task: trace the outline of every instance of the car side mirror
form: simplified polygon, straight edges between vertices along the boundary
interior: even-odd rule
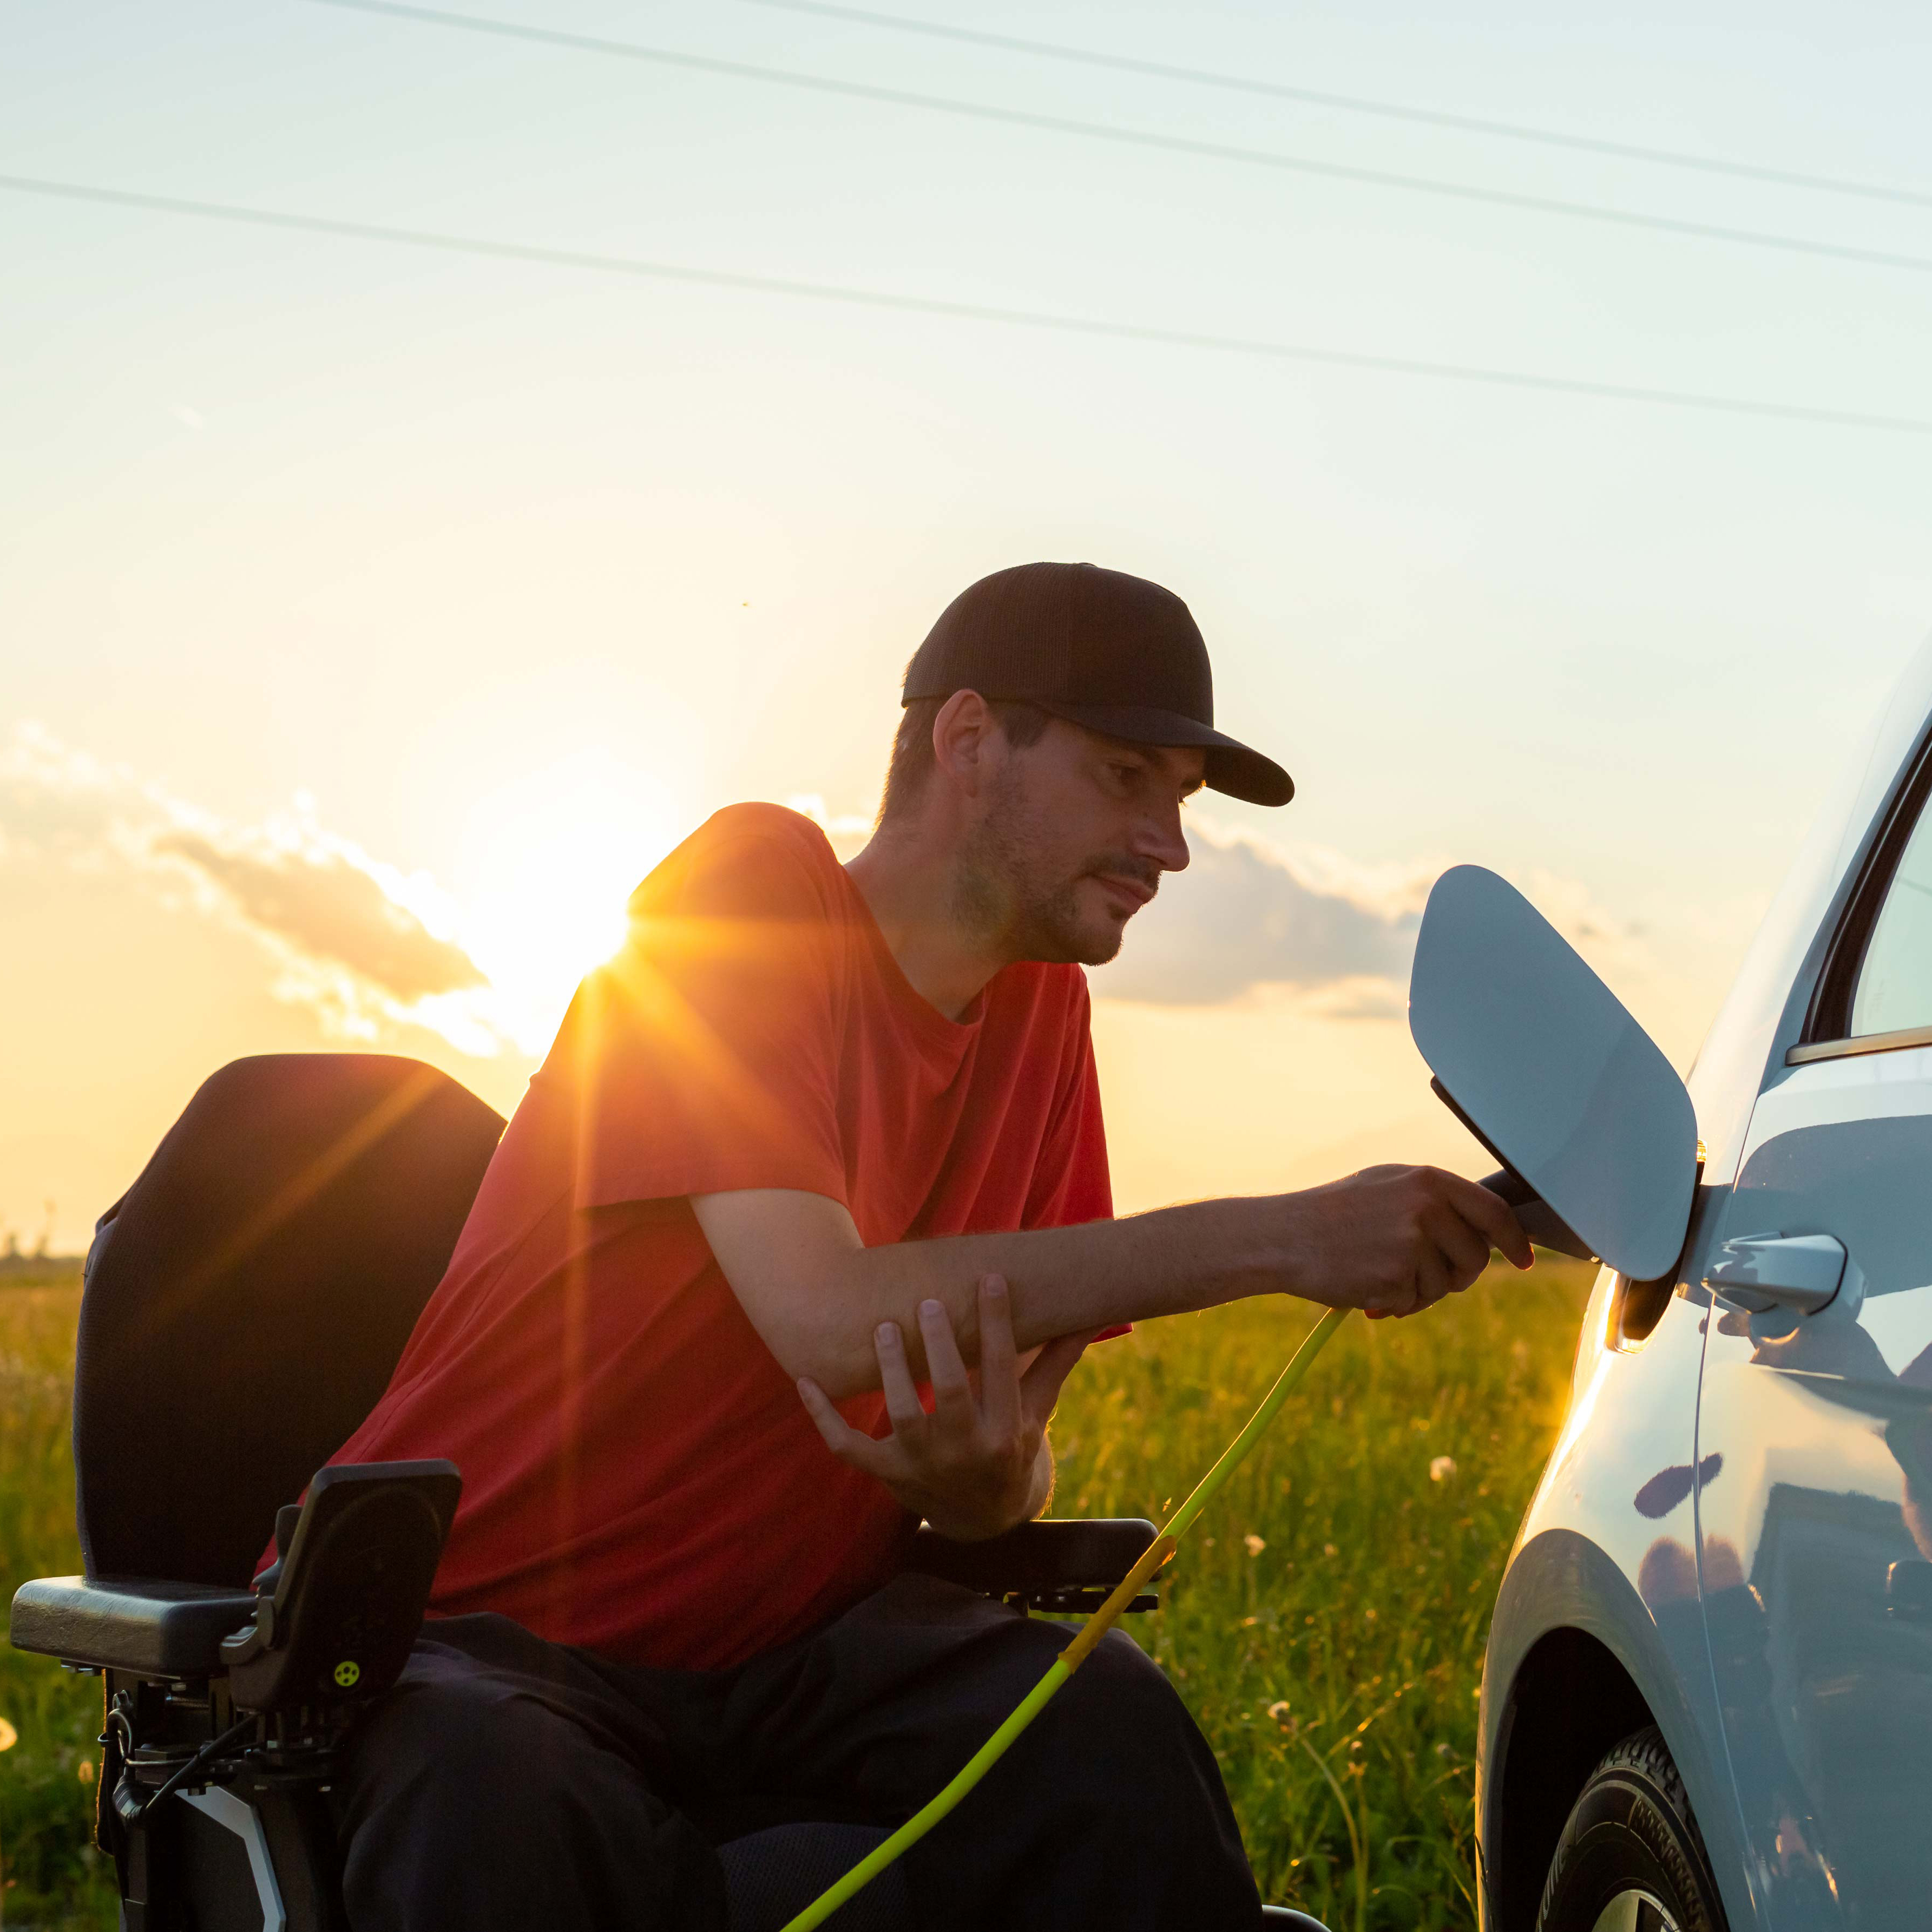
[[[1695,1112],[1684,1085],[1648,1036],[1567,941],[1505,880],[1480,867],[1463,866],[1445,872],[1431,891],[1418,938],[1410,987],[1410,1030],[1440,1094],[1506,1168],[1486,1184],[1514,1203],[1533,1239],[1570,1232],[1576,1244],[1545,1243],[1598,1258],[1633,1280],[1657,1280],[1675,1267],[1686,1236],[1698,1172]],[[1538,1232],[1538,1203],[1556,1220]]]

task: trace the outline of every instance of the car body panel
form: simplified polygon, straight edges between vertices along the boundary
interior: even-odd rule
[[[1555,1833],[1513,1844],[1502,1802],[1520,1713],[1515,1707],[1524,1662],[1553,1632],[1577,1629],[1601,1643],[1630,1681],[1648,1715],[1593,1741],[1581,1773],[1560,1804],[1562,1814],[1595,1760],[1628,1731],[1656,1721],[1674,1756],[1700,1819],[1715,1820],[1712,1858],[1742,1881],[1745,1864],[1697,1594],[1694,1508],[1697,1390],[1705,1341],[1706,1297],[1700,1292],[1674,1294],[1640,1348],[1620,1343],[1616,1325],[1622,1277],[1604,1270],[1587,1310],[1570,1403],[1561,1434],[1528,1510],[1500,1590],[1485,1660],[1478,1772],[1478,1811],[1485,1880],[1482,1920],[1491,1932],[1527,1932],[1521,1860],[1530,1859],[1538,1891]],[[1701,1250],[1723,1214],[1728,1190],[1700,1189],[1688,1250]],[[1514,1912],[1496,1894],[1498,1876],[1513,1870]]]
[[[1847,1249],[1846,1276],[1833,1301],[1815,1313],[1720,1312],[1707,1344],[1699,1431],[1700,1562],[1714,1670],[1762,1924],[1780,1932],[1896,1928],[1924,1916],[1932,1890],[1932,1047],[1824,1060],[1801,1066],[1762,1096],[1754,1113],[1724,1232],[1828,1233]]]
[[[1525,1518],[1500,1591],[1485,1664],[1478,1775],[1480,1910],[1486,1932],[1532,1932],[1540,1878],[1512,1863],[1538,1846],[1507,1817],[1513,1754],[1561,1732],[1563,1693],[1540,1728],[1524,1707],[1536,1661],[1564,1632],[1580,1632],[1641,1705],[1641,1722],[1657,1722],[1684,1778],[1735,1932],[1818,1932],[1907,1922],[1880,1903],[1902,1897],[1874,1878],[1856,1916],[1800,1893],[1840,1867],[1777,1851],[1791,1778],[1814,1777],[1820,1760],[1853,1748],[1832,1726],[1826,1664],[1841,1664],[1885,1742],[1866,1770],[1904,1777],[1922,1816],[1932,1726],[1909,1772],[1900,1771],[1932,1673],[1919,1663],[1920,1632],[1876,1622],[1871,1578],[1918,1554],[1906,1529],[1906,1462],[1884,1445],[1899,1396],[1874,1374],[1836,1388],[1848,1448],[1806,1478],[1832,1501],[1824,1524],[1778,1484],[1766,1431],[1814,1426],[1828,1394],[1753,1360],[1749,1335],[1729,1335],[1702,1282],[1718,1246],[1776,1204],[1763,1192],[1774,1168],[1747,1162],[1792,1131],[1807,1096],[1835,1090],[1833,1077],[1798,1079],[1848,1061],[1787,1068],[1785,1052],[1800,1039],[1831,938],[1932,711],[1932,640],[1915,656],[1850,758],[1768,911],[1688,1079],[1705,1160],[1690,1231],[1660,1317],[1640,1340],[1620,1333],[1618,1306],[1633,1286],[1605,1270],[1586,1315],[1568,1415]],[[1877,1826],[1814,1804],[1813,1828],[1828,1859],[1866,1858]],[[1871,1298],[1865,1318],[1899,1327],[1870,1337],[1895,1379],[1921,1324],[1917,1312],[1880,1310]],[[1859,1579],[1856,1612],[1826,1630],[1831,1575],[1848,1564]],[[1761,1558],[1779,1609],[1754,1624],[1733,1587],[1753,1582]],[[1733,1546],[1739,1576],[1705,1558],[1712,1535]],[[1868,1781],[1869,1819],[1898,1816]],[[1913,1210],[1932,1212],[1932,1169]],[[1733,1209],[1732,1184],[1742,1180],[1750,1204]],[[1910,1874],[1932,1840],[1904,1855]],[[1712,1613],[1703,1603],[1706,1569],[1712,1568]]]

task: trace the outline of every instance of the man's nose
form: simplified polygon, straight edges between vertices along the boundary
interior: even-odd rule
[[[1178,872],[1186,868],[1191,858],[1178,804],[1170,810],[1155,815],[1144,821],[1135,847],[1136,855],[1150,860],[1165,872]]]

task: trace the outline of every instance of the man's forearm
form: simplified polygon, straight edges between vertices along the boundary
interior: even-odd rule
[[[992,1274],[1008,1281],[1016,1342],[1022,1352],[1058,1337],[1214,1304],[1282,1284],[1287,1256],[1270,1248],[1270,1224],[1286,1222],[1280,1200],[1218,1200],[1058,1229],[980,1234],[864,1246],[844,1208],[828,1199],[773,1191],[697,1198],[693,1205],[722,1267],[761,1336],[790,1374],[810,1376],[836,1400],[879,1386],[874,1340],[881,1323],[898,1324],[917,1376],[926,1374],[917,1310],[928,1299],[943,1305],[968,1360],[978,1358],[978,1281]]]
[[[1478,1278],[1495,1243],[1522,1267],[1530,1264],[1529,1244],[1508,1209],[1482,1188],[1437,1169],[1384,1167],[1294,1194],[1212,1200],[1064,1228],[970,1234],[866,1246],[846,1208],[824,1196],[776,1189],[692,1197],[694,1212],[719,1264],[758,1333],[789,1374],[811,1378],[836,1400],[880,1386],[874,1346],[881,1324],[896,1324],[916,1376],[926,1372],[917,1311],[927,1300],[940,1304],[968,1360],[979,1354],[978,1282],[988,1274],[1005,1278],[1019,1349],[1134,1321],[1201,1310],[1257,1293],[1285,1293],[1382,1314],[1411,1313]]]
[[[1280,1284],[1286,1257],[1269,1249],[1264,1201],[1224,1199],[1164,1208],[1134,1216],[1053,1229],[960,1236],[860,1249],[842,1272],[846,1309],[865,1322],[858,1336],[861,1388],[875,1378],[870,1358],[872,1331],[880,1321],[897,1322],[913,1349],[918,1350],[917,1306],[922,1300],[937,1299],[948,1310],[964,1353],[977,1358],[976,1282],[985,1274],[1001,1274],[1010,1284],[1016,1344],[1023,1351],[1058,1337],[1216,1305]]]

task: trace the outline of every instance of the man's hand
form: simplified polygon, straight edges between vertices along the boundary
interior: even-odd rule
[[[1046,1342],[1022,1372],[1016,1350],[1007,1286],[998,1274],[981,1277],[977,1298],[980,1360],[976,1395],[943,1304],[928,1298],[918,1306],[920,1336],[935,1402],[930,1415],[923,1408],[908,1364],[904,1340],[896,1323],[880,1324],[874,1340],[892,1435],[878,1441],[850,1427],[814,1380],[800,1377],[799,1392],[827,1446],[843,1460],[878,1478],[907,1509],[923,1517],[940,1534],[959,1540],[979,1540],[1003,1533],[1043,1509],[1051,1487],[1052,1464],[1045,1438],[1060,1387],[1090,1337],[1081,1334]]]
[[[1417,1314],[1472,1284],[1484,1272],[1492,1246],[1520,1270],[1532,1267],[1534,1252],[1513,1212],[1501,1199],[1476,1184],[1433,1168],[1383,1165],[1282,1199],[1302,1219],[1298,1269],[1316,1298],[1333,1306],[1360,1307],[1372,1318]]]

